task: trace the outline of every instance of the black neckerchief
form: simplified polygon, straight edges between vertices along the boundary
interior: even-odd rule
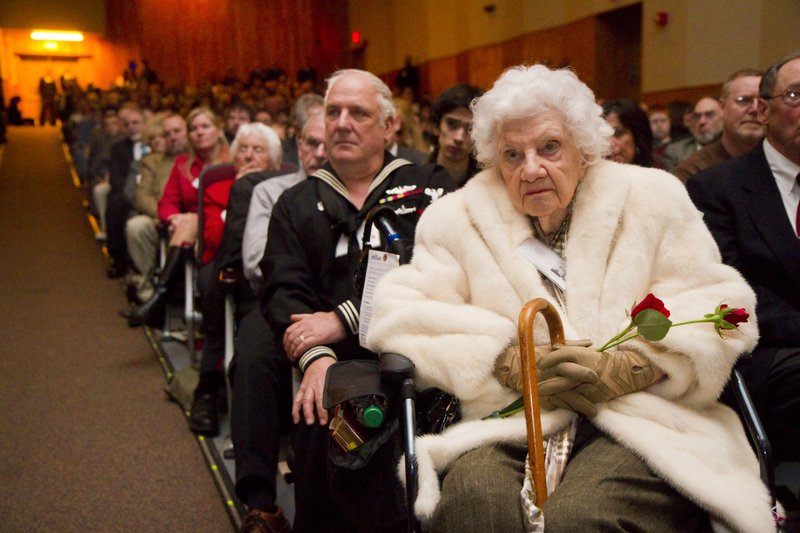
[[[396,169],[411,164],[408,160],[393,157],[389,152],[385,150],[383,165],[374,178],[368,195],[361,209],[356,209],[345,186],[329,162],[322,166],[311,178],[315,179],[317,194],[323,209],[331,221],[331,226],[338,235],[345,235],[348,240],[348,258],[357,261],[360,248],[357,239],[357,231],[363,222],[368,212],[379,200],[386,190],[390,181],[389,177]]]

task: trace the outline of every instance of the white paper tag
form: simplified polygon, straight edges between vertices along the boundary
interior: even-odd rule
[[[566,268],[564,259],[540,240],[534,237],[530,237],[519,246],[518,250],[523,256],[533,263],[540,272],[552,282],[562,291],[566,291]]]
[[[371,318],[375,289],[378,283],[383,276],[392,270],[398,267],[400,263],[400,257],[396,254],[374,250],[369,250],[367,268],[365,276],[364,287],[361,300],[361,308],[359,312],[359,342],[362,347],[366,347],[366,338]]]

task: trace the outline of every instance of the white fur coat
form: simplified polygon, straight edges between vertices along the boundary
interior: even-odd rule
[[[516,342],[517,317],[526,300],[544,296],[558,307],[532,264],[518,252],[519,245],[533,234],[529,220],[513,208],[498,170],[487,169],[472,179],[465,187],[429,207],[418,225],[413,261],[387,275],[379,284],[368,339],[371,350],[403,353],[416,363],[418,388],[435,386],[455,394],[461,401],[465,420],[440,435],[419,438],[417,447],[421,478],[415,512],[424,521],[430,518],[439,499],[438,473],[465,452],[490,441],[526,439],[523,416],[483,422],[480,418],[510,403],[519,395],[499,383],[493,375],[495,359],[508,345]],[[753,316],[756,296],[736,270],[722,264],[716,244],[679,181],[665,172],[604,161],[589,168],[576,200],[565,253],[567,273],[566,309],[561,311],[567,339],[588,338],[599,347],[629,323],[625,312],[651,292],[664,301],[674,322],[700,318],[723,302],[732,307],[744,307]],[[758,465],[735,413],[716,401],[738,355],[755,347],[758,336],[754,318],[720,339],[710,323],[674,327],[662,342],[630,341],[669,375],[667,379],[648,389],[598,405],[593,424],[644,459],[653,470],[712,515],[717,528],[753,532],[772,529],[768,492],[760,481]],[[563,427],[573,414],[558,410],[541,413],[545,436]],[[536,323],[536,344],[549,342],[543,318]]]

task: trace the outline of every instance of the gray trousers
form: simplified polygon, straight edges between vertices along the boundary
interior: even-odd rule
[[[125,228],[125,233],[128,252],[135,267],[143,275],[147,275],[150,270],[156,266],[156,259],[159,242],[159,237],[156,227],[157,221],[148,215],[138,214],[128,219]]]
[[[578,427],[575,444],[562,481],[551,495],[544,507],[546,533],[626,531],[649,532],[710,532],[708,514],[656,476],[638,457],[597,430],[588,422],[582,420]],[[445,474],[442,484],[441,500],[435,511],[430,528],[430,532],[518,532],[523,530],[519,496],[522,484],[526,446],[508,443],[488,444],[467,453],[457,460]]]

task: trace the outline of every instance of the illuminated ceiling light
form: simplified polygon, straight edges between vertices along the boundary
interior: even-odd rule
[[[43,48],[50,50],[54,50],[58,49],[58,44],[55,42],[45,42],[43,46],[45,47]]]
[[[33,30],[30,37],[34,40],[55,41],[60,41],[81,42],[85,39],[81,32],[69,31],[59,31]]]

